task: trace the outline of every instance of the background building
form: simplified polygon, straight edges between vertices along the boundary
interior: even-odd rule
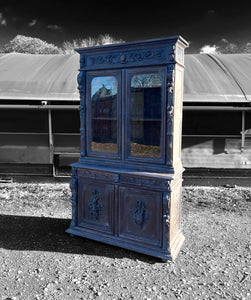
[[[80,151],[79,134],[79,97],[76,80],[79,66],[79,55],[38,55],[12,53],[0,55],[0,174],[48,174],[56,176],[66,174],[68,164],[76,160]],[[221,55],[198,54],[185,56],[184,100],[183,119],[182,160],[186,171],[184,177],[195,178],[219,176],[251,177],[251,54],[227,54]]]

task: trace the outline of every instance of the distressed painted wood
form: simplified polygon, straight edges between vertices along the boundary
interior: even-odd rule
[[[116,45],[79,49],[80,59],[80,71],[78,77],[78,87],[80,94],[81,154],[78,162],[72,165],[73,170],[71,183],[72,197],[72,221],[67,233],[92,239],[165,259],[175,259],[184,240],[181,230],[181,189],[183,168],[181,162],[181,134],[184,48],[188,45],[180,36],[164,39]]]

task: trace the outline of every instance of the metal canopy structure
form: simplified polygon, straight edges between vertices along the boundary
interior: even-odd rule
[[[21,100],[29,100],[62,101],[66,100],[69,101],[73,100],[75,101],[79,99],[79,94],[77,88],[76,78],[78,70],[78,55],[38,55],[14,53],[4,55],[0,56],[0,99]]]
[[[11,100],[78,101],[79,96],[76,79],[78,73],[79,63],[79,56],[74,54],[68,55],[37,55],[29,54],[11,53],[9,54],[0,55],[0,99]],[[251,103],[251,54],[228,54],[222,55],[194,54],[192,55],[185,55],[184,102],[211,103]]]
[[[70,161],[71,157],[79,155],[79,92],[77,88],[77,79],[79,64],[79,56],[75,54],[67,55],[39,55],[11,53],[9,54],[0,54],[0,154],[0,175],[1,173],[1,165],[5,164],[13,166],[49,165],[53,167],[53,175],[57,175],[55,167],[58,162]],[[183,131],[183,146],[182,153],[184,167],[234,168],[249,169],[251,164],[251,140],[250,136],[251,120],[251,54],[229,54],[221,55],[195,54],[185,56],[184,89],[184,120],[187,125]],[[224,145],[218,141],[225,141],[225,146],[219,149],[218,144]],[[69,139],[72,147],[67,147]],[[224,127],[230,128],[225,132]]]
[[[186,55],[185,60],[184,96],[184,102],[220,103],[251,103],[251,54],[230,54],[220,55],[199,54],[195,55]]]

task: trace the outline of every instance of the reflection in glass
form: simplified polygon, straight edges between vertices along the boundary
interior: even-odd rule
[[[117,153],[117,92],[118,88],[117,79],[113,76],[105,76],[103,77],[96,77],[92,79],[91,86],[92,120],[92,140],[91,147],[92,151],[95,151],[109,153]]]
[[[160,158],[161,154],[160,144],[161,128],[161,117],[162,105],[161,101],[162,97],[162,76],[158,73],[147,73],[143,74],[138,74],[133,76],[131,80],[130,99],[130,155],[133,156],[141,157]]]

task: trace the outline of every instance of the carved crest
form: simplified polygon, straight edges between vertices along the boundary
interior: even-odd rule
[[[92,193],[92,195],[88,202],[88,207],[89,213],[92,218],[96,220],[98,220],[101,215],[103,214],[103,206],[104,206],[102,202],[100,202],[100,195],[99,191],[95,190]]]
[[[141,199],[137,201],[136,206],[133,210],[132,208],[132,218],[135,224],[136,224],[142,227],[149,219],[149,212],[145,203],[142,199]]]

